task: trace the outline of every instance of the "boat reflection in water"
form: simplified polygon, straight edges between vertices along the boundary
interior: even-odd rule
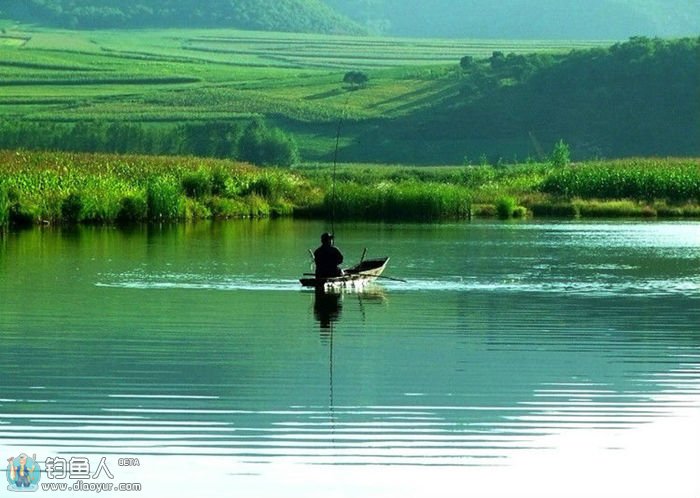
[[[321,329],[330,331],[333,323],[338,321],[342,312],[342,304],[343,293],[339,292],[335,293],[328,293],[321,290],[315,290],[314,305],[314,315]]]
[[[320,289],[315,289],[313,305],[314,316],[317,321],[322,332],[325,331],[330,334],[335,323],[339,322],[343,311],[343,305],[346,299],[353,300],[357,299],[358,306],[363,318],[365,314],[364,305],[368,303],[375,303],[380,304],[386,302],[386,296],[382,287],[377,285],[372,284],[364,288],[360,291],[341,290],[331,291]]]

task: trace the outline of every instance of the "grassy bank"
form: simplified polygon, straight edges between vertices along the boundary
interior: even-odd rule
[[[181,157],[124,156],[102,154],[87,154],[4,151],[0,155],[0,218],[12,224],[23,225],[38,223],[102,223],[156,221],[172,221],[214,218],[274,216],[291,214],[293,207],[314,200],[320,203],[323,195],[302,178],[287,171],[272,169],[259,169],[231,161]]]
[[[586,163],[556,168],[547,163],[506,166],[414,167],[340,164],[334,174],[332,165],[308,165],[291,170],[274,168],[257,168],[231,161],[183,157],[166,157],[12,151],[0,151],[0,225],[27,225],[39,223],[114,223],[278,216],[331,217],[339,219],[425,221],[479,217],[516,217],[539,216],[576,217],[700,217],[700,159],[631,159],[623,161]]]

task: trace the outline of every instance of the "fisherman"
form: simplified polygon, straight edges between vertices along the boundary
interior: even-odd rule
[[[316,265],[315,278],[325,278],[341,276],[343,273],[339,266],[343,261],[343,254],[333,245],[334,241],[334,236],[328,232],[321,235],[321,246],[314,251],[314,260]]]
[[[35,464],[29,470],[27,467],[27,455],[23,453],[19,457],[19,463],[18,465],[14,458],[9,458],[8,461],[10,465],[10,480],[13,481],[16,488],[29,487],[31,486],[32,475],[35,469]]]

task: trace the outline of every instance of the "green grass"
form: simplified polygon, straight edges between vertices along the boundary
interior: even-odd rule
[[[535,216],[582,217],[700,217],[700,159],[638,160],[586,163],[558,169],[546,164],[527,164],[505,167],[483,166],[419,167],[352,164],[334,167],[327,164],[311,165],[291,170],[275,168],[256,168],[227,160],[175,157],[9,151],[0,151],[0,225],[46,222],[73,223],[109,223],[143,221],[170,221],[238,217],[285,216],[370,220],[430,221],[467,218],[473,216],[525,217],[531,213]],[[578,190],[553,190],[552,185],[562,185],[562,179],[585,171],[573,184]],[[637,185],[624,195],[599,178],[607,179],[614,178],[622,185]],[[643,187],[647,183],[665,188]],[[611,191],[621,195],[608,198]]]
[[[304,161],[325,161],[332,159],[338,122],[342,122],[340,161],[409,161],[417,165],[449,162],[480,163],[478,156],[487,152],[492,163],[502,159],[513,164],[527,159],[524,154],[543,156],[541,149],[549,149],[552,138],[541,132],[528,136],[528,127],[505,134],[482,130],[483,121],[478,115],[471,121],[450,127],[450,121],[430,121],[440,113],[450,116],[455,104],[467,104],[478,97],[489,103],[490,92],[509,87],[514,78],[497,76],[479,86],[478,71],[462,71],[458,61],[468,55],[482,61],[496,51],[506,54],[565,53],[573,49],[609,46],[602,41],[438,40],[339,36],[204,29],[68,31],[7,24],[5,36],[0,37],[0,120],[25,123],[68,122],[173,123],[224,121],[245,121],[262,116],[295,137]],[[367,88],[351,92],[342,82],[345,71],[362,70],[370,77]],[[581,158],[593,155],[583,148]],[[420,140],[423,126],[427,140]]]
[[[76,223],[108,223],[134,221],[171,221],[217,217],[221,218],[281,215],[289,215],[295,206],[315,199],[320,202],[320,194],[305,180],[291,172],[277,169],[259,169],[229,161],[186,157],[118,156],[114,155],[0,151],[0,222],[21,225],[42,222]]]

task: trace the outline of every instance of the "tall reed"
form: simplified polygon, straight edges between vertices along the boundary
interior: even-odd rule
[[[9,222],[9,201],[6,189],[4,185],[0,184],[0,229],[7,226]]]
[[[691,159],[636,159],[621,161],[587,163],[552,170],[545,178],[540,187],[543,192],[571,198],[575,197],[609,199],[641,199],[645,200],[664,199],[676,202],[700,201],[700,161]]]
[[[424,221],[462,218],[469,217],[471,201],[469,189],[454,185],[431,183],[423,183],[411,181],[395,184],[388,182],[382,182],[376,185],[361,185],[353,182],[337,184],[335,196],[328,192],[324,198],[323,209],[327,216],[332,213],[340,219],[401,220]]]
[[[321,191],[307,180],[288,170],[271,168],[261,169],[230,161],[183,157],[164,157],[16,151],[0,151],[0,183],[3,193],[0,208],[0,221],[6,224],[31,224],[39,221],[73,223],[79,222],[100,223],[179,220],[208,218],[255,217],[292,214],[296,209],[312,202],[321,202]]]
[[[146,191],[147,209],[149,219],[156,221],[165,220],[177,220],[185,218],[186,210],[186,203],[177,183],[172,177],[164,176],[158,176],[151,179],[148,184]]]

